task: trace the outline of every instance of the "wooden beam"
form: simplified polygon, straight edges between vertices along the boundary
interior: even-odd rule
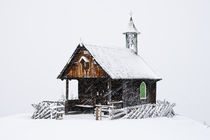
[[[67,78],[66,80],[66,101],[68,101],[69,93],[69,82]]]
[[[69,82],[67,78],[66,80],[66,95],[65,108],[65,114],[68,114],[69,108],[68,98],[69,96]]]
[[[108,101],[110,102],[112,97],[111,92],[111,79],[109,79],[108,82]]]

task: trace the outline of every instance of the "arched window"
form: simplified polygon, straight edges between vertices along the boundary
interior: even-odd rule
[[[140,99],[146,99],[146,86],[145,82],[142,82],[140,85]]]

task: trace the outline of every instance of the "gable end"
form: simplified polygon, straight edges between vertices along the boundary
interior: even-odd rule
[[[63,69],[60,74],[57,78],[62,80],[65,79],[90,78],[105,78],[110,77],[101,67],[96,61],[94,58],[86,48],[82,45],[83,46],[78,45],[78,46],[71,57],[69,61]]]

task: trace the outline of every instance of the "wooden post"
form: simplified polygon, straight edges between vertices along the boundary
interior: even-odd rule
[[[99,110],[97,106],[96,108],[95,112],[96,118],[97,121],[98,119],[99,115],[98,117]]]
[[[108,94],[109,92],[108,96],[108,100],[110,103],[112,95],[111,94],[111,79],[109,79],[108,82]]]
[[[69,110],[68,98],[69,96],[69,82],[67,78],[66,80],[66,95],[65,108],[65,114],[67,114]]]
[[[66,101],[68,101],[69,93],[69,82],[67,78],[66,80]]]

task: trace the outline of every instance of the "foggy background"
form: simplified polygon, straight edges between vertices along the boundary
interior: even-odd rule
[[[135,24],[137,28],[141,33],[138,40],[139,52],[164,80],[158,82],[157,91],[157,95],[158,99],[164,99],[176,103],[175,112],[199,121],[206,121],[210,124],[210,113],[209,109],[210,105],[210,87],[209,83],[210,75],[210,66],[209,62],[210,58],[210,1],[206,0],[106,0],[61,0],[57,1],[51,0],[38,0],[34,1],[24,0],[0,0],[0,116],[33,111],[31,104],[44,100],[54,100],[59,99],[61,95],[65,93],[65,82],[57,79],[56,78],[79,43],[80,37],[85,43],[109,46],[107,45],[125,47],[125,38],[123,34],[127,26],[129,19],[129,13],[132,9]]]

